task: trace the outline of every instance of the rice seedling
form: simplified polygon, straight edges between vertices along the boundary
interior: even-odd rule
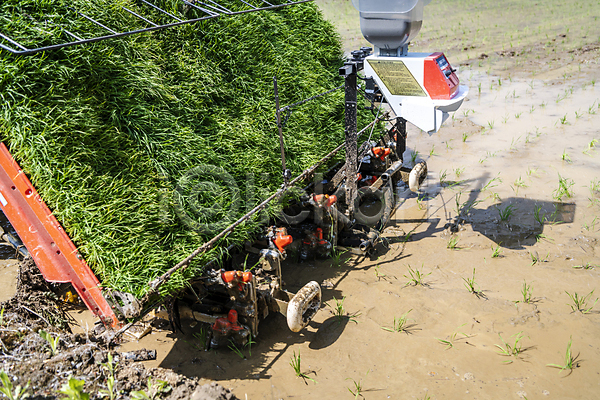
[[[508,221],[509,219],[513,214],[516,208],[511,203],[504,208],[496,207],[499,213],[500,219],[502,221]]]
[[[542,208],[541,206],[538,206],[534,208],[534,218],[537,223],[541,226],[543,226],[546,218],[545,215],[540,215],[540,212]]]
[[[502,181],[500,177],[498,176],[488,181],[488,183],[484,186],[483,186],[481,190],[482,192],[490,189],[499,185]]]
[[[589,188],[590,192],[590,197],[587,198],[590,202],[592,206],[599,201],[598,200],[597,198],[600,194],[600,181],[596,178],[591,181]]]
[[[429,154],[431,158],[432,157],[435,155],[439,155],[436,153],[435,152],[435,145],[432,145],[432,147]]]
[[[540,175],[537,168],[530,167],[532,168],[527,168],[527,176],[531,178],[533,176],[540,176]]]
[[[479,291],[478,286],[475,280],[475,267],[471,278],[462,278],[465,286],[469,292],[476,295],[476,297],[481,298],[485,298],[485,294],[480,290]]]
[[[487,122],[487,127],[488,125],[489,130],[492,130],[494,126],[494,120],[491,120]]]
[[[588,231],[594,231],[595,229],[596,224],[598,217],[594,217],[594,218],[591,223],[592,224],[584,223],[583,224],[583,228]]]
[[[344,307],[344,302],[346,297],[345,296],[341,299],[337,299],[333,296],[333,301],[336,302],[334,306],[326,302],[324,304],[331,309],[332,314],[337,318],[340,324],[342,320],[347,319],[355,323],[359,323],[358,322],[355,317],[359,316],[361,313],[348,314]]]
[[[575,269],[582,269],[586,270],[593,269],[597,267],[597,265],[592,265],[592,264],[588,262],[585,264],[578,265],[573,267]]]
[[[56,355],[58,351],[58,344],[60,337],[60,335],[53,336],[53,335],[43,330],[40,330],[39,333],[40,337],[42,337],[47,343],[51,352],[52,356]]]
[[[458,247],[459,238],[457,236],[453,235],[454,236],[451,236],[447,243],[447,249],[453,250],[460,249],[460,247]]]
[[[564,150],[561,156],[562,160],[568,163],[572,163],[572,161],[570,157],[566,151],[567,150]]]
[[[525,281],[524,281],[522,286],[521,293],[522,298],[519,300],[515,301],[515,303],[526,303],[528,304],[533,302],[533,294],[532,296],[533,287],[530,285]]]
[[[289,364],[293,369],[296,376],[296,377],[300,377],[304,379],[305,380],[309,380],[315,383],[318,383],[314,379],[310,377],[305,373],[302,372],[301,367],[301,359],[300,352],[296,355],[295,351],[294,351]]]
[[[574,185],[574,181],[568,178],[562,178],[559,173],[558,178],[559,178],[558,187],[553,193],[553,198],[558,201],[562,201],[563,197],[571,198],[573,195],[572,191],[569,189]]]
[[[592,141],[588,144],[586,149],[582,152],[587,155],[591,155],[590,153],[596,148],[599,141],[596,139],[592,139]]]
[[[491,246],[492,252],[491,258],[497,258],[502,257],[501,252],[501,250],[500,245],[495,246],[497,247]]]
[[[424,278],[432,274],[431,273],[431,272],[427,274],[423,274],[418,268],[413,269],[409,264],[408,267],[408,271],[409,275],[404,275],[405,278],[409,279],[405,286],[428,286],[428,284],[423,281]]]
[[[354,387],[353,389],[351,388],[347,388],[352,395],[353,395],[355,399],[358,399],[359,397],[363,397],[361,393],[362,391],[362,380],[357,381],[353,379],[351,379],[353,383]],[[347,380],[349,379],[351,378],[347,378]]]
[[[252,355],[251,350],[252,345],[257,343],[253,340],[253,339],[252,335],[249,335],[247,343],[244,346],[244,348],[247,348],[249,353],[249,357],[253,356]]]
[[[571,371],[579,366],[579,364],[577,361],[578,356],[573,356],[571,348],[572,346],[572,337],[570,337],[567,347],[564,359],[564,365],[556,364],[547,364],[547,366],[560,369],[559,373],[566,369],[568,369]]]
[[[439,342],[441,344],[446,345],[445,350],[447,350],[454,347],[454,343],[457,339],[457,337],[459,334],[463,336],[457,340],[463,339],[466,338],[470,337],[466,333],[457,331],[463,326],[467,324],[463,324],[456,329],[447,339],[444,339],[436,338]]]
[[[515,179],[514,185],[518,187],[523,187],[523,188],[527,187],[527,185],[524,180],[520,177],[516,180]]]
[[[499,333],[499,336],[503,344],[502,345],[494,344],[499,350],[498,354],[510,357],[518,358],[520,354],[526,350],[520,343],[523,338],[523,331],[522,331],[510,337],[515,339],[508,344]],[[508,360],[504,363],[512,363],[514,360]]]
[[[343,266],[347,261],[347,260],[342,258],[348,251],[346,250],[342,251],[338,249],[333,249],[331,252],[331,258],[332,262],[331,265],[337,268],[339,268]]]
[[[412,325],[409,325],[408,322],[409,320],[408,315],[412,310],[412,309],[407,312],[403,314],[399,317],[398,318],[394,317],[393,324],[392,328],[386,327],[381,327],[381,329],[391,332],[401,332],[410,333],[409,330]]]
[[[416,161],[419,154],[420,153],[416,150],[412,150],[414,151],[411,151],[411,161],[410,161],[413,166],[416,165]]]
[[[467,140],[469,136],[467,133],[463,133],[462,137],[462,141],[464,144]]]
[[[426,202],[424,201],[427,197],[427,195],[425,194],[419,194],[416,199],[417,206],[419,210],[425,210],[427,206],[426,207]]]
[[[2,385],[0,388],[0,392],[6,396],[10,400],[23,400],[31,396],[28,391],[30,385],[29,381],[24,387],[17,385],[13,391],[13,386],[12,382],[10,378],[4,370],[0,370],[0,381]]]
[[[240,357],[240,358],[245,359],[246,357],[243,352],[241,348],[237,346],[237,344],[232,340],[230,340],[230,345],[229,343],[228,347],[232,352]]]
[[[447,172],[448,171],[444,170],[440,172],[439,180],[440,182],[440,186],[444,186],[447,181]]]
[[[534,250],[529,253],[532,261],[530,265],[532,266],[540,262],[540,258],[537,251]]]
[[[567,124],[568,123],[567,120],[567,115],[565,114],[564,116],[559,119],[560,123],[563,125]]]
[[[584,296],[579,295],[576,291],[573,295],[565,291],[565,292],[569,297],[571,299],[571,303],[566,305],[571,306],[572,312],[581,312],[582,314],[586,314],[590,312],[598,301],[598,297],[591,306],[588,306],[588,301],[595,291],[593,289],[591,292]]]
[[[374,269],[374,273],[378,281],[382,279],[387,280],[387,275],[380,272],[380,265],[376,265]]]

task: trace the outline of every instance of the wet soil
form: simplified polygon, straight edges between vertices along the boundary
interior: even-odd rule
[[[185,377],[167,369],[157,368],[147,368],[134,360],[155,352],[138,349],[134,352],[121,352],[109,347],[92,331],[81,333],[73,333],[71,327],[75,321],[71,320],[66,310],[71,307],[58,298],[53,287],[44,280],[33,261],[29,259],[20,264],[15,294],[10,299],[2,303],[2,316],[0,320],[0,338],[2,346],[0,369],[6,372],[12,381],[13,386],[27,387],[27,392],[33,399],[53,399],[65,397],[59,393],[71,378],[85,382],[82,390],[93,398],[100,398],[101,392],[109,390],[108,379],[114,379],[113,398],[132,398],[136,392],[143,392],[150,397],[156,392],[159,399],[236,399],[232,393],[216,383],[201,384],[198,379]],[[41,336],[47,332],[56,342],[56,348],[52,351],[50,343]],[[18,260],[11,260],[14,264],[19,265]],[[112,373],[108,368],[112,364]]]

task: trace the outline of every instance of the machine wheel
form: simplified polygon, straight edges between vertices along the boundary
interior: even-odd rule
[[[288,304],[287,313],[287,323],[290,330],[294,332],[299,332],[309,323],[316,314],[320,307],[321,303],[321,291],[320,286],[316,281],[311,281],[298,291]]]
[[[411,171],[409,175],[409,187],[411,191],[416,192],[418,191],[422,183],[425,179],[427,175],[427,164],[423,161],[415,165]]]

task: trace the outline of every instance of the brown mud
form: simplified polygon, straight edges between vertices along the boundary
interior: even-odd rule
[[[65,397],[58,393],[71,377],[85,381],[84,392],[90,394],[92,398],[99,398],[100,393],[108,389],[107,380],[112,376],[115,382],[113,394],[120,398],[130,398],[135,391],[143,391],[150,396],[160,385],[164,386],[158,397],[171,400],[188,399],[202,400],[207,399],[236,399],[232,393],[216,383],[202,385],[197,379],[184,377],[166,369],[158,368],[147,368],[135,361],[136,356],[145,355],[146,351],[120,352],[109,348],[91,332],[72,333],[70,327],[74,322],[64,310],[71,307],[58,298],[53,287],[45,281],[32,261],[29,259],[20,264],[15,294],[11,299],[2,303],[2,315],[0,319],[0,337],[2,348],[0,359],[0,369],[6,372],[13,380],[13,386],[27,387],[27,391],[33,399],[52,399]],[[48,341],[41,336],[40,332],[48,332],[54,338],[58,338],[54,354]],[[108,371],[109,353],[112,358],[113,373]],[[13,264],[19,265],[18,260],[11,260]]]

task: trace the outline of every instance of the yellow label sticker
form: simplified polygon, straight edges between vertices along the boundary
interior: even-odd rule
[[[372,60],[366,60],[368,62],[392,95],[413,96],[425,97],[427,96],[417,81],[402,61]]]

